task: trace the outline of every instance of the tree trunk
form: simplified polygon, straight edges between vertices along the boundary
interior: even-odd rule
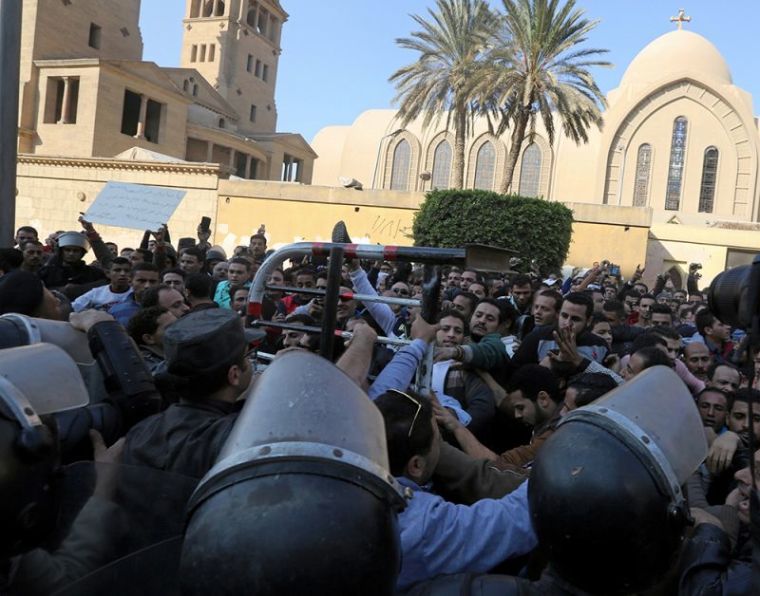
[[[529,116],[529,109],[522,109],[515,123],[511,138],[511,144],[509,153],[507,159],[504,176],[499,192],[504,195],[508,192],[513,180],[514,172],[524,138]]]
[[[464,164],[466,119],[467,117],[466,110],[459,108],[455,115],[455,137],[452,168],[453,174],[451,184],[452,188],[457,189],[464,189]]]

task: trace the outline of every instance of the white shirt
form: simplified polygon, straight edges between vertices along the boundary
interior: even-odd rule
[[[126,301],[131,298],[133,291],[130,287],[127,291],[119,293],[111,292],[110,284],[92,289],[74,300],[72,307],[75,312],[79,312],[89,309],[106,310],[115,304]]]

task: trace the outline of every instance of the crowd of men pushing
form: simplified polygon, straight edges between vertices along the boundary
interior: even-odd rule
[[[699,287],[699,265],[691,265],[686,289],[676,288],[667,274],[659,275],[653,289],[642,282],[642,268],[627,282],[611,275],[607,261],[569,276],[493,275],[447,267],[438,321],[425,322],[416,308],[357,302],[349,293],[422,298],[422,269],[403,263],[349,261],[344,265],[342,295],[337,310],[337,326],[354,334],[347,343],[336,346],[333,361],[367,391],[385,417],[391,472],[415,494],[400,519],[403,562],[397,585],[402,590],[445,573],[486,572],[511,559],[521,563],[536,546],[526,498],[531,462],[562,416],[593,401],[655,364],[673,368],[694,396],[711,450],[703,466],[690,482],[689,495],[698,526],[708,524],[725,535],[730,549],[710,575],[687,566],[678,581],[686,594],[707,580],[739,591],[749,589],[748,496],[752,480],[748,474],[750,424],[760,437],[760,354],[748,361],[742,336],[713,316]],[[186,381],[166,388],[164,411],[137,424],[127,434],[121,461],[201,478],[214,463],[255,374],[248,353],[252,336],[241,333],[250,284],[268,251],[264,227],[229,259],[221,248],[209,245],[209,232],[199,227],[197,239],[182,239],[175,250],[165,229],[146,233],[139,248],[121,248],[102,240],[89,221],[80,220],[85,231],[54,233],[42,244],[34,227],[19,228],[15,248],[0,252],[0,312],[63,320],[84,328],[111,317],[125,326],[154,376],[169,373]],[[300,326],[319,326],[324,305],[322,296],[269,290],[264,303],[264,319]],[[273,271],[268,284],[306,289],[327,287],[324,263],[306,262]],[[286,349],[317,350],[316,334],[269,328],[256,349],[273,354]],[[436,346],[431,395],[418,395],[409,388],[430,342]],[[383,347],[374,342],[379,335],[409,342],[403,347]],[[187,347],[192,334],[204,350]],[[84,259],[90,246],[96,258],[90,265]],[[749,402],[755,405],[754,419],[748,418]],[[754,369],[754,387],[747,383]]]

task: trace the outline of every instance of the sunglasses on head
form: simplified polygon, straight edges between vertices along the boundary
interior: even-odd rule
[[[393,393],[401,396],[408,400],[416,406],[416,411],[411,423],[408,433],[407,438],[411,437],[414,427],[422,408],[421,402],[408,394],[399,390],[393,389],[388,390]]]

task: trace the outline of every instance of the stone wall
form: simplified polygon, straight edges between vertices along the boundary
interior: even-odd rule
[[[248,239],[264,222],[271,248],[298,241],[328,241],[335,221],[344,219],[354,242],[390,245],[410,245],[414,215],[425,194],[374,190],[359,191],[345,188],[262,181],[220,180],[221,169],[218,165],[147,163],[95,158],[81,159],[23,155],[19,157],[16,225],[33,225],[43,237],[56,230],[78,229],[77,217],[84,212],[109,180],[186,189],[187,194],[169,223],[173,241],[186,236],[195,237],[197,226],[202,216],[212,217],[212,243],[222,245],[229,255],[237,244],[248,244]],[[706,285],[734,259],[747,258],[760,250],[760,230],[719,227],[710,228],[675,224],[652,224],[652,209],[572,203],[565,203],[574,213],[573,235],[567,260],[568,265],[587,267],[596,261],[607,259],[620,265],[624,276],[629,277],[639,263],[648,265],[644,280],[651,285],[658,273],[674,268],[684,276],[691,261],[704,264],[702,284]],[[142,236],[141,231],[105,226],[97,226],[104,238],[122,246],[137,246]]]
[[[80,230],[77,220],[81,211],[85,212],[108,181],[115,181],[186,189],[187,193],[174,215],[168,223],[173,242],[184,236],[195,237],[197,226],[202,216],[209,216],[216,220],[217,190],[219,169],[216,165],[143,163],[104,159],[47,158],[24,155],[19,157],[17,184],[16,225],[33,225],[43,238],[55,230]],[[138,245],[142,237],[142,231],[100,225],[96,227],[105,240],[116,242],[121,247]]]

